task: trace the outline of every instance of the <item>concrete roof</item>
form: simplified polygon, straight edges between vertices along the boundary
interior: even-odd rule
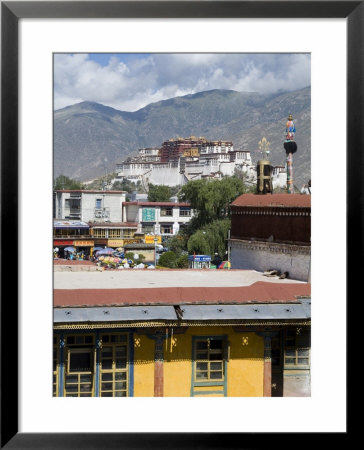
[[[185,270],[142,270],[123,270],[88,272],[54,272],[54,289],[114,289],[139,288],[185,287],[226,287],[249,286],[256,282],[277,283],[283,284],[302,283],[304,282],[288,279],[280,279],[277,277],[266,277],[260,272],[252,270],[197,270],[193,269]]]
[[[299,302],[298,297],[309,297],[311,293],[311,284],[291,280],[266,277],[257,271],[231,270],[227,271],[209,270],[142,271],[138,270],[125,270],[121,272],[116,271],[108,272],[54,272],[54,307],[121,306],[153,305],[224,304],[278,303],[278,304]]]

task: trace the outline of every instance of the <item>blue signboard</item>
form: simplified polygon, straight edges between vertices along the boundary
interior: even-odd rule
[[[189,255],[188,258],[189,261],[204,262],[210,262],[211,260],[211,256],[207,255]]]

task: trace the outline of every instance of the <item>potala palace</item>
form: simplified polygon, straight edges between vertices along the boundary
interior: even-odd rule
[[[161,148],[142,148],[138,150],[138,156],[128,158],[116,166],[117,180],[129,180],[134,182],[141,181],[146,188],[149,182],[155,185],[177,186],[186,184],[189,180],[196,180],[206,177],[217,178],[234,175],[236,170],[241,171],[246,177],[248,183],[256,183],[256,167],[252,161],[250,151],[242,150],[234,150],[232,141],[209,141],[203,137],[190,136],[189,138],[174,138],[164,141]],[[285,187],[287,183],[286,169],[282,166],[275,166],[273,170],[273,187]]]

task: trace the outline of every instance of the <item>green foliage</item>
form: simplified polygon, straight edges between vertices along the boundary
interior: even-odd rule
[[[256,181],[251,181],[246,173],[247,172],[244,172],[240,169],[235,167],[234,172],[234,176],[242,181],[245,187],[244,193],[255,193],[256,191]]]
[[[233,200],[246,191],[246,187],[241,179],[234,177],[225,177],[221,179],[205,179],[191,181],[182,187],[179,196],[179,200],[189,202],[197,214],[193,218],[190,223],[189,228],[191,233],[205,225],[217,219],[222,219],[228,217],[230,213],[230,205]]]
[[[228,232],[232,223],[228,217],[224,219],[218,219],[214,221],[193,233],[189,239],[187,245],[188,250],[190,254],[194,253],[199,254],[213,255],[216,253],[223,259],[226,257]]]
[[[176,254],[172,251],[167,251],[161,255],[158,261],[158,265],[163,267],[172,268],[176,268],[177,266],[177,259]]]
[[[129,193],[131,193],[135,191],[138,193],[145,193],[145,190],[140,180],[139,179],[136,183],[128,180],[124,180],[122,181],[115,181],[112,186],[113,191],[114,190],[123,190]]]
[[[187,245],[188,237],[180,231],[178,234],[170,238],[165,242],[165,246],[171,251],[172,251],[178,256],[182,254],[182,252],[187,250]]]
[[[65,190],[63,189],[72,190],[77,190],[84,189],[82,183],[76,180],[70,178],[64,175],[59,175],[54,181],[54,190]]]
[[[153,202],[166,202],[170,201],[170,197],[172,196],[171,189],[169,186],[163,185],[154,185],[150,183],[148,186],[149,190],[148,191],[148,201]]]
[[[188,268],[188,254],[183,254],[177,259],[176,263],[177,267],[183,269]]]
[[[208,238],[205,231],[200,230],[198,230],[189,238],[187,246],[189,254],[195,253],[198,254],[211,254],[211,250],[210,245],[208,241]]]

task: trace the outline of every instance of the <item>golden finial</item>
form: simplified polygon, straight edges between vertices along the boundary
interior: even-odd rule
[[[263,137],[258,143],[259,150],[263,153],[264,152],[268,155],[270,152],[269,147],[270,149],[270,142],[265,138],[267,137]]]

